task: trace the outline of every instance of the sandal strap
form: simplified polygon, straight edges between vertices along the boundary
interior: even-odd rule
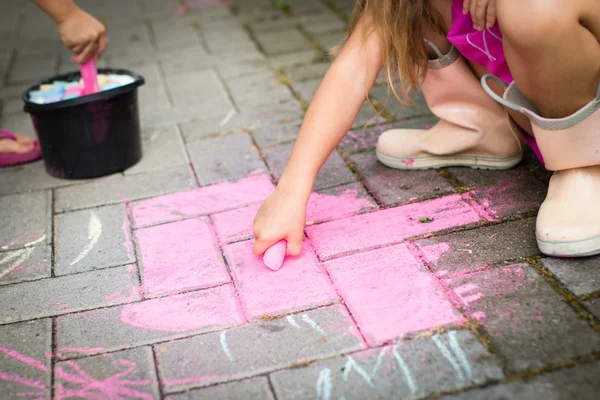
[[[17,136],[11,132],[3,129],[0,129],[0,139],[9,139],[15,141],[17,140]]]

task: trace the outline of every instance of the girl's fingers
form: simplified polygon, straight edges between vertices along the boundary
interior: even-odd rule
[[[96,54],[96,59],[99,59],[102,54],[106,51],[108,44],[108,39],[106,34],[104,33],[99,37],[98,42],[98,48]]]
[[[85,62],[91,57],[94,52],[96,48],[96,42],[89,42],[81,52],[76,58],[76,62],[80,63],[84,63]]]
[[[488,6],[487,11],[487,15],[486,20],[487,20],[486,24],[486,28],[491,28],[496,22],[496,7],[495,2],[492,1]]]
[[[477,0],[472,3],[471,8],[471,16],[475,26],[477,30],[482,30],[485,25],[486,16],[487,2],[481,0]]]
[[[470,8],[470,4],[471,0],[463,0],[463,15],[467,15],[469,12]]]
[[[286,240],[287,240],[287,254],[291,256],[296,256],[300,254],[302,249],[303,235],[303,231],[299,231],[301,232],[297,235],[289,235]]]
[[[254,255],[258,256],[262,256],[267,249],[277,242],[277,240],[274,241],[270,240],[266,240],[259,237],[255,242],[252,250]]]

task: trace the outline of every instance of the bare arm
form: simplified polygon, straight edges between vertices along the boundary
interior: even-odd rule
[[[32,0],[39,8],[52,18],[57,25],[59,34],[65,46],[75,54],[74,61],[81,63],[86,61],[93,53],[98,57],[107,49],[107,38],[105,26],[92,16],[81,9],[71,0]]]
[[[255,235],[257,240],[254,249],[255,254],[262,254],[267,248],[280,239],[287,239],[289,253],[293,255],[300,253],[304,224],[305,209],[317,174],[329,156],[350,128],[380,72],[383,63],[381,46],[375,32],[371,33],[363,40],[363,34],[366,24],[364,15],[356,29],[325,76],[307,112],[289,161],[283,173],[275,193],[263,204],[255,220]]]

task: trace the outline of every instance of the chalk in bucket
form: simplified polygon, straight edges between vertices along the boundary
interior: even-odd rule
[[[137,88],[144,84],[144,77],[128,70],[106,68],[97,70],[97,87],[87,94],[81,73],[86,73],[85,66],[81,72],[73,72],[44,79],[29,87],[23,94],[24,110],[30,114],[42,150],[45,166],[48,173],[53,176],[66,179],[85,179],[99,177],[122,171],[136,164],[142,157]]]

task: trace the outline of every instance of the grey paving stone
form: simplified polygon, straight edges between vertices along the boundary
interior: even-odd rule
[[[588,301],[584,302],[584,305],[595,315],[598,320],[600,320],[600,299],[593,299]]]
[[[463,184],[474,189],[472,194],[490,215],[495,218],[501,218],[528,213],[537,210],[545,198],[547,187],[522,166],[512,170],[501,171],[478,170],[467,168],[450,168],[449,171]]]
[[[53,316],[89,309],[119,304],[129,301],[139,300],[138,283],[138,278],[132,266],[124,266],[81,274],[47,279],[0,287],[0,301],[4,304],[11,304],[11,307],[3,307],[0,311],[0,323],[8,323]],[[29,293],[34,295],[24,297],[23,293]]]
[[[437,122],[437,118],[432,116],[428,117],[416,118],[405,121],[392,123],[391,124],[387,123],[375,126],[365,129],[354,129],[348,132],[338,147],[345,153],[351,154],[355,152],[367,150],[375,148],[379,137],[384,132],[391,129],[427,129]]]
[[[354,182],[355,178],[351,171],[345,164],[343,159],[337,152],[333,152],[319,172],[314,185],[315,190],[320,190],[348,183]],[[292,151],[293,143],[287,143],[279,146],[268,148],[263,151],[270,169],[273,173],[276,179],[279,179],[288,161]]]
[[[311,35],[320,35],[331,32],[346,32],[347,28],[345,22],[338,16],[330,12],[322,11],[317,15],[301,18],[303,28]]]
[[[270,32],[256,32],[256,38],[261,45],[267,55],[273,55],[301,50],[310,49],[312,44],[295,28],[287,28],[289,29]]]
[[[38,190],[69,186],[85,183],[85,181],[73,180],[65,180],[52,177],[47,174],[43,161],[39,161],[33,163],[12,167],[3,168],[0,172],[0,196],[28,192]]]
[[[411,98],[414,103],[414,106],[404,105],[397,100],[391,91],[388,95],[388,92],[387,86],[375,86],[370,93],[370,96],[381,104],[386,110],[392,114],[395,120],[401,120],[412,117],[419,116],[429,115],[431,114],[424,97],[422,93],[412,93]]]
[[[505,360],[506,367],[513,371],[522,371],[554,364],[591,353],[600,349],[600,336],[564,302],[558,293],[535,271],[525,264],[498,268],[467,276],[450,280],[449,285],[465,308],[467,313],[480,321],[488,333],[493,345],[497,348]]]
[[[270,64],[265,59],[253,59],[249,60],[242,60],[240,61],[236,60],[217,64],[216,67],[220,75],[225,79],[230,79],[248,76],[260,75],[272,70]]]
[[[156,21],[156,20],[151,23],[155,44],[156,42],[157,49],[166,49],[174,47],[180,47],[200,44],[199,38],[193,27],[180,21],[166,19],[168,20]]]
[[[590,257],[591,258],[574,259],[545,258],[541,260],[542,265],[550,271],[572,292],[577,296],[585,295],[595,292],[600,291],[600,256]]]
[[[346,38],[347,35],[346,32],[340,31],[339,32],[329,33],[316,35],[316,39],[320,44],[327,53],[333,48],[342,44]]]
[[[125,171],[125,175],[130,175],[152,171],[156,170],[160,170],[187,165],[189,162],[182,139],[178,130],[175,126],[161,128],[145,129],[142,134],[143,159],[137,164]]]
[[[189,106],[179,106],[171,108],[166,108],[159,111],[151,110],[144,115],[141,114],[141,123],[142,129],[153,128],[173,125],[212,118],[219,118],[223,119],[234,109],[228,99],[219,99],[211,103],[204,103],[201,107],[193,104]]]
[[[349,158],[349,161],[353,163],[357,172],[363,179],[370,192],[374,194],[379,201],[388,206],[400,204],[421,199],[435,197],[452,192],[452,186],[435,170],[408,171],[391,169],[378,162],[375,152],[368,152],[354,155]]]
[[[589,363],[541,375],[525,381],[517,381],[469,391],[448,397],[443,397],[444,400],[476,400],[480,399],[493,400],[554,400],[565,399],[596,400],[600,391],[600,382],[597,378],[600,367],[600,362]]]
[[[292,85],[294,91],[305,101],[309,103],[311,102],[321,82],[320,78],[319,79],[311,80],[303,82],[293,82]]]
[[[296,140],[300,129],[301,120],[297,120],[287,124],[272,124],[257,128],[252,131],[252,134],[257,144],[261,148],[272,145]]]
[[[253,399],[275,400],[272,393],[267,379],[263,377],[257,378],[233,382],[234,383],[223,384],[203,389],[192,390],[181,394],[175,394],[168,397],[172,400],[211,400],[215,399],[224,400]]]
[[[188,166],[167,169],[149,174],[142,174],[130,176],[114,175],[74,187],[61,188],[55,191],[55,211],[63,212],[112,204],[170,193],[195,187],[198,187],[190,169]]]
[[[36,137],[34,127],[33,127],[31,118],[29,115],[22,112],[12,113],[3,114],[0,119],[3,129],[23,135],[34,138]],[[19,97],[23,94],[21,90],[17,97]]]
[[[132,263],[136,261],[132,241],[130,237],[130,227],[124,203],[95,209],[78,211],[57,215],[55,219],[55,246],[56,250],[55,261],[55,272],[57,276],[100,269]]]
[[[365,103],[361,108],[353,125],[352,124],[352,129],[363,129],[367,126],[375,125],[380,124],[386,122],[385,118],[375,111],[369,103]]]
[[[145,345],[223,329],[240,324],[244,321],[235,303],[234,291],[231,285],[225,285],[220,287],[118,306],[65,315],[57,318],[57,349],[63,360],[86,355],[107,352]]]
[[[247,133],[236,133],[187,144],[188,151],[198,177],[202,185],[207,185],[229,180],[235,180],[243,178],[249,175],[253,171],[266,169]]]
[[[29,247],[17,250],[4,252],[0,252],[0,285],[30,281],[50,277],[51,273],[52,251],[50,246],[39,246],[37,247]]]
[[[149,346],[135,349],[74,360],[60,362],[55,365],[55,397],[60,398],[71,398],[75,397],[82,398],[117,398],[123,396],[129,398],[148,399],[160,397],[152,350]]]
[[[34,193],[5,196],[0,197],[0,220],[3,222],[0,225],[0,250],[16,249],[26,246],[41,244],[48,244],[51,240],[51,208],[52,204],[51,193],[48,191],[39,191]]]
[[[254,376],[279,369],[360,349],[362,345],[348,316],[341,306],[334,306],[304,313],[305,317],[298,316],[259,322],[242,327],[163,344],[157,347],[158,366],[164,389],[166,393]],[[180,361],[185,354],[186,360],[183,365]]]
[[[285,69],[285,74],[294,82],[299,82],[308,80],[319,79],[323,79],[331,64],[322,62],[323,63],[318,63],[306,65],[289,67]]]
[[[331,398],[360,399],[423,398],[435,393],[452,390],[503,378],[503,373],[493,358],[473,334],[467,331],[453,331],[448,334],[436,335],[428,339],[411,340],[400,345],[371,350],[316,363],[304,368],[287,370],[271,374],[271,379],[278,399],[320,399]]]
[[[218,101],[222,103],[227,99],[227,94],[216,73],[210,69],[204,70],[195,70],[176,73],[167,73],[165,78],[175,105],[178,106],[187,106],[191,104],[197,104],[210,103]]]
[[[468,272],[509,260],[518,260],[526,257],[537,256],[539,252],[535,238],[535,217],[524,220],[506,223],[448,235],[440,237],[421,240],[416,243],[423,253],[430,267],[441,274],[454,274]]]
[[[0,326],[0,377],[0,392],[3,398],[29,398],[50,399],[51,370],[50,361],[50,356],[52,352],[51,342],[52,332],[52,324],[50,319],[41,320],[4,326]]]
[[[294,67],[295,66],[312,64],[319,61],[324,61],[325,59],[323,55],[315,49],[309,49],[276,56],[269,57],[269,61],[272,66],[280,68]]]
[[[254,107],[258,105],[275,105],[287,101],[293,101],[294,99],[289,89],[280,82],[278,77],[272,71],[264,74],[228,79],[226,83],[233,99],[241,109],[246,105]]]
[[[53,76],[57,73],[58,61],[56,52],[39,51],[37,54],[26,54],[18,53],[13,64],[8,76],[8,83],[26,82],[32,84],[36,81],[44,78]],[[57,33],[52,32],[54,36]],[[35,30],[39,30],[38,26]]]

